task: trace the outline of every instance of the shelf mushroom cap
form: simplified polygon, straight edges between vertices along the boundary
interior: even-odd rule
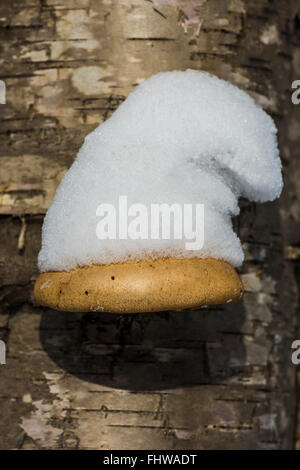
[[[243,286],[237,273],[231,265],[223,261],[211,259],[170,259],[143,260],[138,262],[76,268],[70,272],[50,272],[41,274],[36,282],[34,292],[37,303],[51,308],[64,311],[86,311],[120,313],[135,313],[185,309],[240,301],[243,295]]]

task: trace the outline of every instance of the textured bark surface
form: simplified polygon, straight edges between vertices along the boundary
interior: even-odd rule
[[[297,336],[300,223],[300,134],[300,108],[291,103],[291,82],[300,78],[300,1],[242,0],[173,1],[115,0],[0,0],[1,76],[7,86],[7,103],[1,106],[0,188],[1,240],[0,252],[1,290],[0,338],[7,343],[7,365],[0,365],[0,447],[26,449],[48,448],[147,449],[267,449],[300,447],[300,413],[297,419],[297,397],[296,368],[291,361],[291,343]],[[236,228],[247,254],[241,272],[247,291],[242,304],[194,311],[126,316],[95,313],[63,313],[35,307],[32,297],[32,285],[37,275],[36,258],[39,250],[42,219],[62,176],[71,163],[86,134],[108,117],[135,85],[156,72],[187,67],[209,71],[236,84],[251,94],[276,119],[284,168],[285,190],[280,202],[257,205],[243,201]]]

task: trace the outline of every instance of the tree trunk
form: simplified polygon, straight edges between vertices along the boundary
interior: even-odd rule
[[[156,2],[137,0],[33,0],[5,2],[0,1],[1,77],[7,88],[6,104],[1,106],[1,242],[0,252],[2,308],[0,318],[0,336],[7,344],[6,365],[0,365],[1,448],[44,449],[78,448],[83,449],[267,449],[300,447],[300,433],[296,425],[296,366],[291,363],[291,343],[297,336],[297,273],[299,269],[300,220],[299,197],[300,158],[299,110],[291,101],[291,82],[300,78],[300,1],[258,0],[161,0]],[[247,255],[241,273],[246,289],[244,303],[194,311],[126,316],[96,313],[65,313],[39,308],[33,304],[32,286],[37,274],[36,260],[39,249],[42,219],[62,176],[73,160],[85,136],[112,113],[136,85],[156,72],[188,68],[209,71],[243,88],[273,116],[279,129],[280,150],[284,166],[285,190],[280,202],[256,205],[243,201],[236,227]]]

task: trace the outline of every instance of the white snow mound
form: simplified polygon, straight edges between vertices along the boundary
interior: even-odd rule
[[[38,261],[40,271],[67,271],[79,266],[115,263],[150,257],[191,257],[224,259],[236,267],[243,262],[243,253],[239,239],[232,229],[231,216],[239,214],[238,198],[242,196],[252,201],[271,201],[280,196],[282,188],[281,166],[274,122],[246,93],[229,83],[207,73],[192,70],[160,73],[140,84],[119,107],[112,116],[88,135],[73,164],[58,188],[52,204],[45,218],[42,233],[42,245]],[[127,196],[128,204],[141,203],[148,207],[151,203],[204,204],[204,246],[199,250],[187,250],[184,240],[119,239],[100,240],[96,234],[96,227],[100,217],[95,214],[99,204],[108,203],[118,208],[119,196]]]

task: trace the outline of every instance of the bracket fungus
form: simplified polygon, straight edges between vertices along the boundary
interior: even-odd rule
[[[88,135],[73,164],[63,179],[45,218],[42,233],[42,246],[38,260],[41,273],[35,285],[35,296],[38,303],[56,309],[70,311],[104,311],[120,313],[146,312],[192,308],[207,305],[239,301],[243,293],[243,286],[234,268],[243,264],[243,253],[240,241],[233,230],[231,218],[239,213],[238,198],[244,197],[257,202],[271,201],[279,197],[282,189],[281,165],[276,136],[277,130],[273,121],[246,93],[230,83],[204,72],[188,70],[159,73],[139,85],[118,108],[110,118]],[[186,232],[184,228],[178,237],[179,225],[169,232],[170,236],[158,236],[174,221],[182,220],[178,207],[195,207],[200,204],[205,208],[201,227],[204,242],[195,249],[188,249]],[[169,215],[147,223],[141,209],[152,209],[154,204],[169,206]],[[127,199],[126,214],[133,224],[124,232],[118,212],[118,200],[125,195]],[[102,234],[97,233],[98,221],[102,220]],[[195,215],[191,209],[190,227],[195,221]],[[197,237],[200,224],[196,231],[189,231]]]

